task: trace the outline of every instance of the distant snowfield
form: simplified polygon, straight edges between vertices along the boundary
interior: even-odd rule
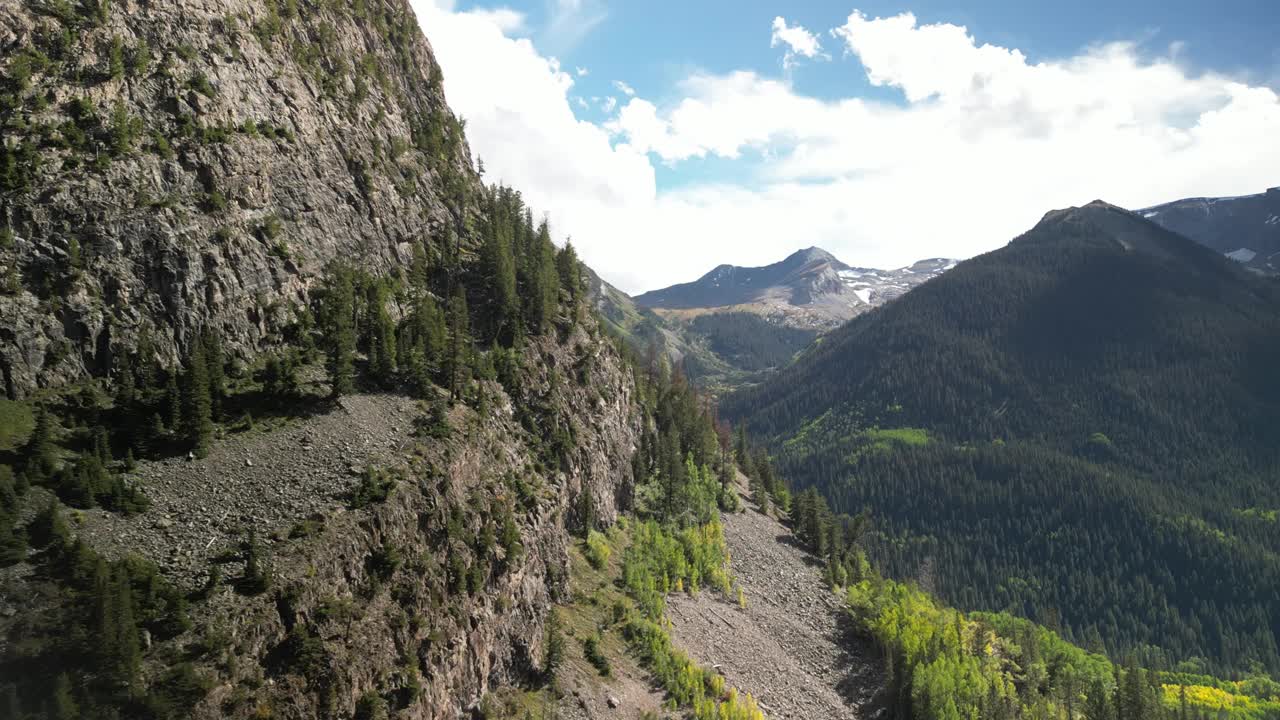
[[[1241,263],[1250,263],[1258,254],[1254,251],[1246,248],[1242,248],[1231,252],[1226,253],[1226,257]]]

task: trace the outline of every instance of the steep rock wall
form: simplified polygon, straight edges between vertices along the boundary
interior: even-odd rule
[[[21,398],[33,390],[111,371],[114,354],[149,332],[163,363],[175,362],[199,327],[219,328],[230,350],[246,357],[273,343],[306,301],[310,283],[328,262],[341,258],[380,272],[408,266],[417,243],[439,262],[447,227],[462,226],[466,196],[478,187],[461,126],[446,107],[440,69],[405,0],[262,2],[255,0],[102,0],[105,13],[96,17],[82,5],[39,2],[0,3],[0,53],[7,96],[0,108],[5,170],[0,199],[0,363],[6,395]]]

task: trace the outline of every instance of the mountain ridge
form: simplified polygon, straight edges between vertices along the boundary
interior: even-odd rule
[[[1247,508],[1280,504],[1270,478],[1280,465],[1280,289],[1212,250],[1129,211],[1099,202],[1050,212],[1033,228],[1001,248],[969,260],[894,302],[853,319],[778,374],[722,398],[721,413],[770,445],[781,472],[802,487],[820,488],[838,511],[854,514],[870,507],[878,522],[874,555],[897,577],[932,577],[942,595],[965,608],[999,610],[1015,606],[1028,618],[1050,611],[1079,642],[1102,642],[1114,657],[1149,646],[1160,663],[1205,656],[1218,668],[1280,667],[1276,626],[1253,642],[1222,647],[1198,629],[1234,617],[1278,617],[1267,587],[1280,580],[1274,527],[1248,521]],[[1257,624],[1249,620],[1222,632],[1252,634]],[[1093,556],[1088,548],[1124,548],[1122,553]],[[1193,592],[1170,580],[1176,576],[1198,584]],[[1140,599],[1155,592],[1155,605]]]
[[[926,259],[894,270],[854,267],[844,263],[822,248],[811,246],[794,252],[778,262],[758,267],[742,267],[723,263],[693,281],[650,291],[634,296],[635,303],[667,317],[687,319],[711,312],[732,310],[754,313],[779,324],[820,331],[829,330],[862,312],[891,300],[954,265],[955,261],[941,258]]]
[[[1229,257],[1252,271],[1269,275],[1280,275],[1280,187],[1272,187],[1261,193],[1229,197],[1202,197],[1188,198],[1135,210],[1142,216],[1170,230],[1180,233]]]

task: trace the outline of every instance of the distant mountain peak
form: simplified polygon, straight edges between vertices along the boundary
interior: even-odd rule
[[[803,263],[824,262],[836,264],[842,264],[836,257],[829,252],[821,248],[814,246],[799,250],[787,257],[783,262],[786,263],[799,262]]]
[[[693,316],[711,311],[737,310],[756,313],[783,325],[818,330],[830,329],[867,310],[896,298],[917,285],[954,266],[956,261],[940,258],[923,260],[893,271],[851,267],[820,247],[812,246],[795,251],[779,262],[759,267],[718,266],[695,281],[644,293],[635,298],[637,304],[655,311]]]

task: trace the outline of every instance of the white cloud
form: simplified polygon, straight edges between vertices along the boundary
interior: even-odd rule
[[[615,109],[617,108],[618,102],[615,97],[610,96],[603,98],[600,102],[600,106],[604,113],[608,114],[612,114]]]
[[[613,81],[613,86],[622,93],[627,96],[633,96],[637,93],[632,87],[623,81],[619,80]]]
[[[575,71],[578,77],[584,77],[589,74],[589,70],[584,67],[577,67]]]
[[[786,21],[782,16],[778,16],[773,19],[770,47],[776,47],[784,44],[787,48],[783,61],[784,68],[794,67],[797,58],[802,57],[812,59],[823,56],[820,43],[816,35],[799,25],[789,28]]]
[[[472,15],[485,19],[507,34],[521,33],[526,30],[524,14],[520,12],[507,7],[500,7],[492,9],[479,9],[471,11]]]
[[[817,244],[855,265],[899,266],[927,256],[966,257],[1001,245],[1033,224],[1049,209],[1101,199],[1134,208],[1187,196],[1244,194],[1277,184],[1275,169],[1280,167],[1280,97],[1267,87],[1212,73],[1193,73],[1171,57],[1148,57],[1132,43],[1087,48],[1072,57],[1031,63],[1020,51],[980,44],[961,26],[920,24],[909,14],[874,20],[855,13],[833,33],[873,83],[902,92],[904,103],[806,97],[784,81],[749,72],[692,75],[670,90],[668,103],[632,96],[612,119],[600,124],[580,121],[573,114],[573,77],[526,39],[514,39],[489,15],[454,12],[414,0],[445,73],[448,102],[467,119],[471,148],[485,158],[489,179],[513,183],[538,212],[548,211],[558,238],[571,233],[585,260],[617,285],[632,292],[692,279],[719,263],[758,264],[779,259],[796,248]],[[726,158],[733,169],[723,182],[689,181],[672,189],[657,190],[655,160],[679,172],[708,158]]]

